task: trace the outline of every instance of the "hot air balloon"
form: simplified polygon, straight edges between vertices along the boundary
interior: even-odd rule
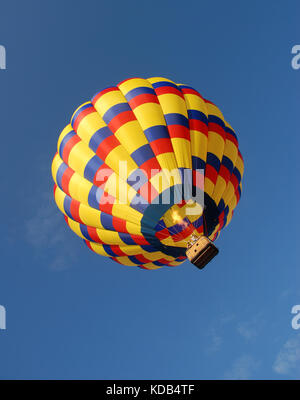
[[[148,269],[157,269],[163,266],[173,267],[182,263],[187,257],[201,269],[218,252],[213,243],[224,226],[229,224],[241,194],[244,164],[238,145],[237,136],[216,105],[202,97],[198,91],[184,84],[177,84],[166,78],[156,77],[147,79],[131,78],[100,91],[93,98],[76,109],[69,124],[64,128],[58,139],[57,150],[52,163],[52,174],[54,181],[54,195],[57,206],[63,214],[68,225],[96,254],[109,257],[120,264]]]

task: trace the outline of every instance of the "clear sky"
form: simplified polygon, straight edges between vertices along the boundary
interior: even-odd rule
[[[300,378],[300,332],[291,328],[291,307],[300,302],[299,235],[299,105],[300,71],[291,68],[291,48],[300,42],[299,1],[150,1],[11,1],[1,4],[0,27],[0,45],[6,46],[7,70],[0,70],[1,182],[1,235],[0,302],[7,310],[7,330],[0,330],[0,378],[157,379]],[[178,267],[149,271],[119,265],[93,253],[67,227],[53,200],[50,168],[58,136],[77,106],[88,100],[98,91],[131,76],[165,76],[177,82],[189,84],[220,106],[226,118],[237,132],[245,162],[244,191],[232,222],[217,241],[221,254],[202,271],[187,262]]]

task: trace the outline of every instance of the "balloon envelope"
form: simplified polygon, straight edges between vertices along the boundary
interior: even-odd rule
[[[168,79],[159,77],[150,79],[131,78],[103,90],[94,96],[92,100],[81,105],[74,113],[69,124],[63,130],[58,140],[57,149],[52,165],[55,201],[70,228],[83,239],[91,250],[125,265],[136,266],[147,269],[155,269],[165,266],[177,266],[185,260],[187,242],[192,234],[205,235],[214,241],[224,226],[228,225],[241,195],[241,182],[244,165],[238,146],[237,136],[216,105],[205,99],[193,87],[175,83]]]

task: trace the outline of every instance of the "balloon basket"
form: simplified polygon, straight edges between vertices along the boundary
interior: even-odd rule
[[[202,269],[219,253],[219,251],[212,241],[205,236],[202,236],[198,238],[194,236],[191,242],[189,242],[186,254],[191,263],[195,265],[197,268]]]

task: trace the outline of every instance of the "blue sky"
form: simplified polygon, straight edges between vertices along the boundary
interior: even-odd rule
[[[112,2],[106,1],[11,1],[1,5],[0,26],[0,44],[6,47],[8,69],[0,71],[0,116],[2,137],[1,172],[1,230],[0,303],[7,309],[7,330],[0,330],[0,378],[17,379],[186,379],[295,379],[300,378],[300,332],[291,328],[291,307],[300,302],[298,210],[299,186],[299,105],[300,71],[291,68],[291,47],[300,43],[299,2],[291,0],[287,2],[193,1]],[[241,201],[230,226],[217,241],[221,254],[201,272],[187,262],[178,268],[149,271],[122,266],[92,253],[67,227],[53,200],[50,167],[58,136],[77,106],[88,100],[97,92],[130,76],[163,76],[192,86],[219,106],[238,134],[240,145],[245,161],[244,189]]]

